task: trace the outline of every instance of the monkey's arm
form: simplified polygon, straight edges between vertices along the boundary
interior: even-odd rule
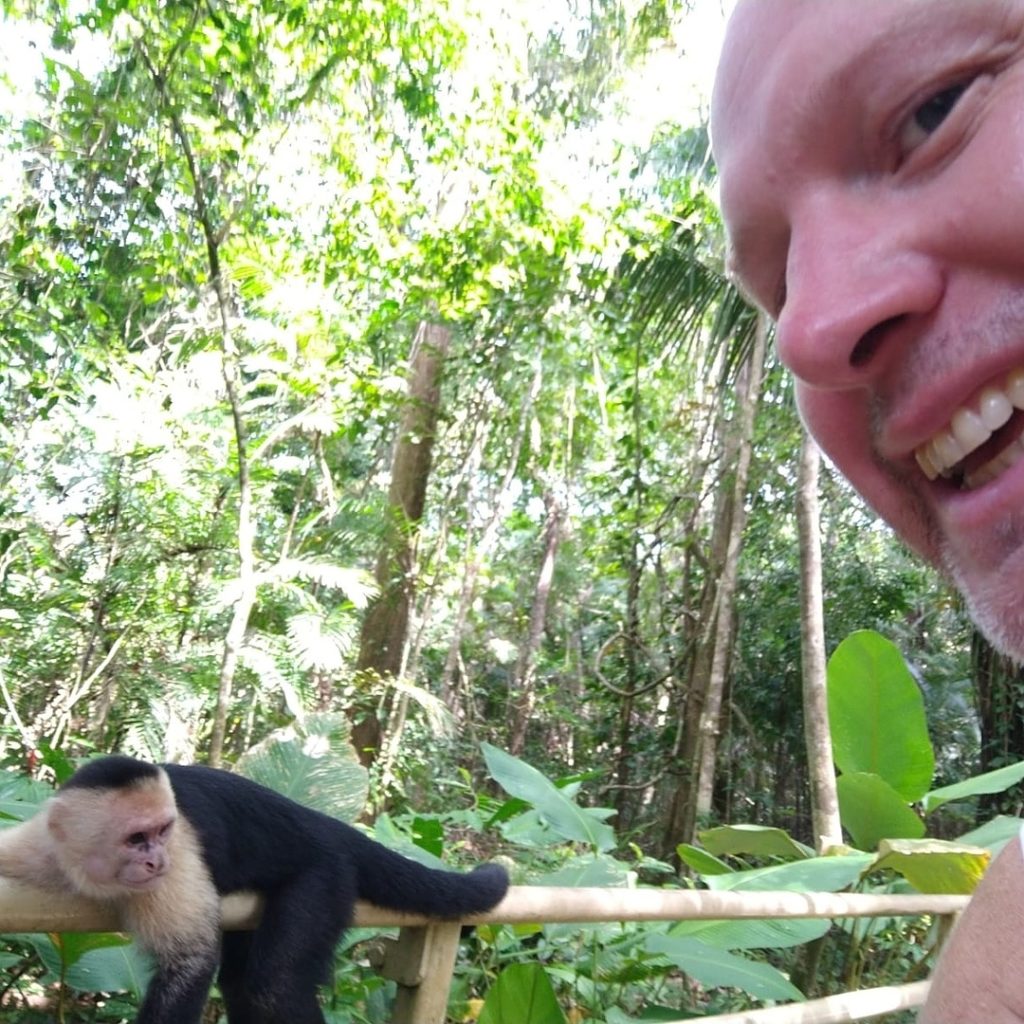
[[[48,806],[44,806],[30,819],[17,825],[0,830],[0,875],[28,883],[41,888],[71,891],[58,865],[52,851],[52,843],[48,837],[47,822]]]
[[[178,1024],[200,1019],[220,957],[220,898],[203,858],[199,842],[189,822],[182,817],[177,823],[170,869],[153,890],[126,901],[123,908],[126,923],[156,960],[156,971],[148,987],[136,1024]]]
[[[1019,840],[1015,838],[1004,849],[990,867],[946,944],[933,975],[928,999],[919,1018],[919,1024],[1024,1024],[1024,934],[1021,927],[1024,916],[1024,858]]]

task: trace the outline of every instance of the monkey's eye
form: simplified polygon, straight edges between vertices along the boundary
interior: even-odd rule
[[[128,845],[139,846],[146,844],[146,833],[139,831],[128,836],[126,841]]]
[[[173,822],[169,822],[162,827],[161,827],[158,834],[160,838],[165,838],[169,835],[171,831],[173,826]]]

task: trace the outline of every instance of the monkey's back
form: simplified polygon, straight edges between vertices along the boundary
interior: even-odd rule
[[[204,856],[217,888],[222,894],[247,889],[266,891],[287,882],[289,878],[330,857],[343,861],[348,832],[358,835],[356,830],[335,819],[305,807],[275,791],[236,774],[199,765],[164,765],[179,807],[197,833],[204,848]]]
[[[188,818],[203,844],[206,862],[219,893],[249,890],[270,893],[287,888],[298,879],[316,873],[323,898],[343,908],[342,917],[347,917],[353,901],[359,897],[384,907],[439,917],[457,917],[489,910],[504,897],[508,884],[507,873],[499,865],[485,864],[468,873],[429,868],[374,841],[350,825],[302,805],[239,775],[203,766],[185,766],[164,764],[181,812]]]

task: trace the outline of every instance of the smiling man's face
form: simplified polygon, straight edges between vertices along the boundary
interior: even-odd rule
[[[779,355],[796,376],[799,407],[813,435],[849,480],[916,550],[949,571],[966,594],[978,623],[999,646],[1024,658],[1024,313],[1024,0],[740,0],[727,34],[713,100],[712,129],[733,269],[746,291],[777,320]]]

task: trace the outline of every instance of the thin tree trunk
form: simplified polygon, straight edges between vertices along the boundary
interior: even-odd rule
[[[695,811],[698,818],[711,811],[720,714],[732,644],[735,597],[745,521],[745,499],[752,453],[754,421],[761,388],[767,327],[766,318],[760,315],[752,349],[741,388],[738,429],[739,443],[732,489],[732,516],[725,562],[719,581],[713,658],[701,720]]]
[[[527,730],[536,702],[536,690],[535,685],[536,665],[543,639],[549,597],[558,547],[561,539],[563,510],[557,498],[550,492],[544,497],[547,511],[543,540],[543,557],[534,592],[527,635],[516,666],[510,712],[511,722],[508,745],[510,753],[518,756],[524,749]]]
[[[462,639],[476,592],[476,585],[486,557],[490,553],[496,542],[506,497],[515,481],[523,442],[529,427],[531,410],[539,392],[542,381],[541,367],[539,362],[529,391],[524,400],[519,423],[503,480],[491,497],[491,510],[487,522],[475,543],[471,537],[467,539],[463,578],[454,624],[440,683],[440,694],[443,701],[450,706],[453,696],[452,683],[460,657]]]
[[[411,603],[414,591],[417,532],[424,510],[440,403],[440,378],[451,339],[451,330],[443,325],[421,322],[414,340],[408,393],[394,451],[388,499],[390,519],[376,567],[380,595],[368,610],[362,625],[357,670],[383,678],[399,676],[402,666],[403,652],[408,636]],[[383,726],[376,710],[362,708],[352,727],[352,741],[364,766],[373,764],[381,748]]]
[[[842,843],[835,775],[827,708],[825,643],[823,617],[822,564],[818,488],[821,451],[805,430],[800,452],[797,484],[796,513],[800,550],[801,578],[801,637],[803,712],[809,775],[814,842],[818,854]]]
[[[696,817],[695,808],[700,729],[714,654],[714,637],[719,595],[717,583],[725,563],[732,519],[734,490],[718,483],[711,520],[711,537],[706,558],[701,560],[704,570],[704,581],[700,594],[698,613],[692,629],[692,654],[685,676],[685,703],[681,710],[677,739],[674,750],[672,771],[676,780],[665,819],[663,856],[670,857],[680,842],[692,842]],[[728,469],[737,463],[739,438],[737,430],[729,430],[719,407],[714,431],[720,451],[718,464]],[[724,390],[724,376],[718,385]]]

